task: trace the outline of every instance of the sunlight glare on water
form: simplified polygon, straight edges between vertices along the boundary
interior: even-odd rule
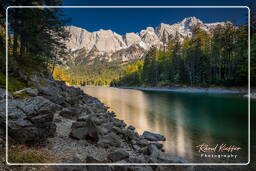
[[[129,125],[133,125],[138,133],[142,134],[145,130],[164,135],[167,140],[163,142],[166,152],[172,154],[185,158],[193,162],[199,162],[200,158],[195,146],[205,143],[210,145],[226,143],[239,146],[243,148],[238,162],[247,162],[247,130],[248,118],[247,99],[238,97],[238,95],[220,94],[192,93],[170,92],[144,91],[140,90],[124,89],[104,87],[83,87],[83,90],[90,95],[95,97],[102,101],[107,106],[116,113],[118,119],[124,120]]]

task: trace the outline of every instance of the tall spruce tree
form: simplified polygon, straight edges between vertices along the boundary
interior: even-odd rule
[[[68,20],[63,19],[63,14],[61,10],[56,8],[8,8],[8,14],[9,40],[12,44],[8,47],[13,51],[9,54],[10,58],[10,64],[9,68],[11,73],[15,73],[20,67],[29,62],[36,64],[40,67],[45,68],[50,64],[55,65],[57,60],[65,51],[65,40],[67,40],[70,34],[65,30],[64,25]],[[34,5],[54,6],[61,5],[63,0],[56,0],[52,1],[44,0],[38,0],[34,1],[30,0],[16,2],[16,1],[7,0],[2,2],[0,8],[1,16],[5,16],[5,8],[12,5],[19,6],[36,6]],[[5,23],[2,18],[1,19],[1,23]],[[16,65],[12,65],[12,63],[17,63]]]

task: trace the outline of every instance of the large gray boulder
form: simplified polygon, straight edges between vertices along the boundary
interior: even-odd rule
[[[20,100],[10,100],[8,107],[8,132],[10,137],[19,143],[32,144],[40,142],[44,142],[48,137],[52,137],[56,131],[56,126],[53,122],[53,116],[55,111],[59,109],[59,106],[44,98],[45,97],[38,96],[32,97]],[[0,125],[2,126],[6,123],[5,112],[5,104],[0,103]]]
[[[69,95],[70,96],[71,96],[76,97],[74,96],[84,95],[84,92],[79,88],[75,87],[71,87],[64,85],[61,86],[61,87],[63,91],[66,91]]]
[[[6,98],[6,89],[4,89],[0,88],[0,100],[2,100]]]
[[[53,102],[54,103],[64,106],[67,106],[65,99],[66,98],[61,95],[61,89],[58,88],[53,86],[43,86],[38,88],[39,94],[40,95],[49,100]]]
[[[43,87],[39,87],[38,90],[40,95],[45,96],[56,96],[56,94],[60,93],[60,90],[58,88],[51,86],[41,86]]]
[[[9,127],[8,134],[16,141],[20,143],[30,144],[37,143],[41,140],[44,139],[45,139],[44,135],[40,135],[40,132],[38,128],[37,127],[33,127],[29,126],[31,127],[17,128],[18,129]]]
[[[163,135],[154,133],[148,131],[144,131],[142,136],[146,139],[150,141],[165,141],[166,139]]]
[[[72,128],[70,135],[70,137],[80,140],[83,139],[90,141],[91,143],[95,143],[98,142],[99,138],[99,131],[94,122],[90,119],[89,119],[85,122],[77,122],[73,123]]]
[[[150,144],[148,147],[148,151],[149,157],[148,162],[151,163],[157,163],[158,162],[158,158],[160,155],[160,151],[154,144]]]
[[[6,89],[4,89],[0,88],[0,101],[3,100],[7,99],[6,98]],[[8,92],[8,99],[13,99],[13,96],[11,92]]]
[[[11,119],[22,119],[26,118],[26,114],[20,109],[16,107],[21,103],[23,102],[19,100],[9,100],[8,107],[8,118]],[[1,101],[3,102],[0,102],[0,123],[4,123],[5,125],[6,115],[6,105],[5,101]]]
[[[62,109],[62,111],[60,111],[59,115],[65,118],[70,119],[77,119],[81,114],[82,110],[79,108],[71,107],[66,108]]]
[[[124,121],[122,120],[121,120],[114,118],[113,120],[113,124],[114,126],[124,128],[126,125]]]
[[[129,158],[129,153],[122,149],[119,149],[113,152],[108,155],[108,159],[113,162],[115,162],[123,160]]]
[[[127,140],[131,140],[129,141],[134,140],[139,141],[140,138],[141,140],[141,138],[138,133],[131,129],[124,129],[124,134]]]
[[[109,133],[109,134],[102,136],[98,142],[98,146],[105,148],[112,147],[120,147],[121,143],[118,136],[117,135],[113,133]]]
[[[47,80],[48,84],[48,86],[42,86],[38,88],[39,94],[40,95],[44,97],[57,104],[61,105],[65,107],[76,106],[79,104],[83,103],[85,96],[82,90],[78,88],[66,86],[64,82],[58,82],[50,80]]]
[[[17,120],[11,120],[8,122],[8,126],[15,129],[20,128],[29,127],[34,125],[30,122],[31,121],[19,119]]]
[[[27,116],[29,118],[43,114],[48,114],[53,115],[54,112],[60,109],[61,108],[57,105],[53,103],[47,99],[41,96],[37,96],[35,97],[29,98],[22,100],[17,103],[17,108],[23,111]]]
[[[148,145],[149,145],[149,143],[146,139],[142,138],[140,138],[137,140],[137,144],[142,147],[144,147]]]

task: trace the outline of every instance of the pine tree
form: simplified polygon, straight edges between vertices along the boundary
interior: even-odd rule
[[[65,46],[64,41],[68,39],[69,35],[63,26],[68,20],[59,19],[63,15],[60,9],[37,8],[10,8],[8,11],[9,32],[13,35],[10,38],[12,53],[9,54],[10,58],[10,64],[14,62],[18,63],[17,68],[14,68],[11,64],[9,68],[11,73],[16,71],[25,65],[30,61],[32,61],[36,63],[43,68],[47,68],[48,64],[51,63],[54,67],[58,60],[65,51]],[[5,16],[5,9],[7,6],[14,5],[18,6],[23,5],[23,6],[46,5],[53,5],[53,6],[62,4],[61,0],[52,1],[40,0],[34,1],[30,0],[26,1],[18,1],[20,2],[5,0],[7,1],[2,2],[0,8],[1,16]]]

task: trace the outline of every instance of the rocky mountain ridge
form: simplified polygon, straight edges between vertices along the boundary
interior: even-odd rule
[[[90,32],[85,29],[73,26],[66,26],[66,29],[70,31],[71,37],[69,41],[66,44],[71,53],[71,59],[82,58],[86,58],[92,61],[96,58],[102,60],[109,61],[119,60],[125,62],[135,59],[141,58],[150,48],[155,47],[159,49],[163,49],[167,44],[170,37],[174,37],[177,33],[181,42],[186,37],[192,37],[192,31],[194,26],[199,25],[201,29],[210,32],[210,30],[218,25],[224,25],[226,22],[219,22],[206,24],[202,22],[202,21],[195,17],[189,17],[184,19],[180,22],[173,25],[161,23],[157,28],[149,27],[137,33],[127,33],[123,35],[119,35],[111,30],[104,30],[102,29],[98,31]]]

